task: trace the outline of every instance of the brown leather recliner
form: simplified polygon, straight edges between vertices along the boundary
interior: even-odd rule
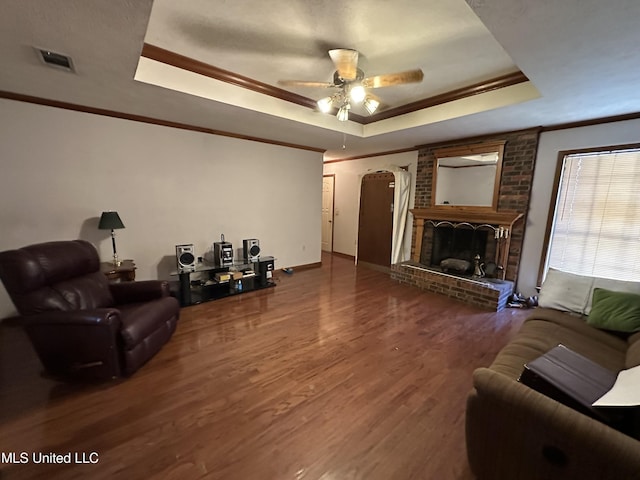
[[[174,333],[179,315],[179,302],[170,295],[167,281],[147,281],[110,283],[101,271],[98,253],[93,245],[82,240],[42,243],[0,253],[0,277],[17,309],[27,333],[48,374],[69,378],[104,379],[131,375],[156,354]]]

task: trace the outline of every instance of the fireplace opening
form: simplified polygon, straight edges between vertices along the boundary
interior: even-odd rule
[[[429,265],[433,267],[440,267],[443,260],[448,259],[462,260],[468,262],[469,267],[465,270],[472,270],[474,263],[474,257],[479,254],[483,262],[486,254],[488,231],[461,227],[456,228],[452,227],[433,227]]]

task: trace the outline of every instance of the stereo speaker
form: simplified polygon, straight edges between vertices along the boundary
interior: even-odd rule
[[[255,262],[259,260],[260,254],[260,248],[258,239],[244,239],[243,242],[243,253],[244,261],[249,262]]]
[[[195,271],[196,267],[196,258],[194,252],[194,248],[193,244],[184,244],[182,245],[176,245],[176,254],[177,266],[178,270],[182,272],[189,271]]]

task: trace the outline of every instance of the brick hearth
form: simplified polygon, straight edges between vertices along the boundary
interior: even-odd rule
[[[505,281],[498,283],[492,283],[487,279],[476,280],[448,274],[431,270],[416,262],[404,262],[400,264],[392,265],[391,270],[391,277],[399,282],[414,286],[430,292],[444,295],[463,302],[483,308],[499,311],[505,308],[509,297],[513,291],[513,282]]]

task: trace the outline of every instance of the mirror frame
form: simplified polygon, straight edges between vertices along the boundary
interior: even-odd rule
[[[434,150],[433,153],[434,159],[430,208],[441,209],[463,209],[469,211],[488,211],[497,212],[500,186],[501,180],[505,141],[495,141],[493,142],[487,142],[470,145],[465,145]],[[456,157],[487,153],[498,152],[498,159],[496,165],[492,203],[490,206],[458,205],[440,205],[436,204],[436,193],[438,174],[439,158]]]

